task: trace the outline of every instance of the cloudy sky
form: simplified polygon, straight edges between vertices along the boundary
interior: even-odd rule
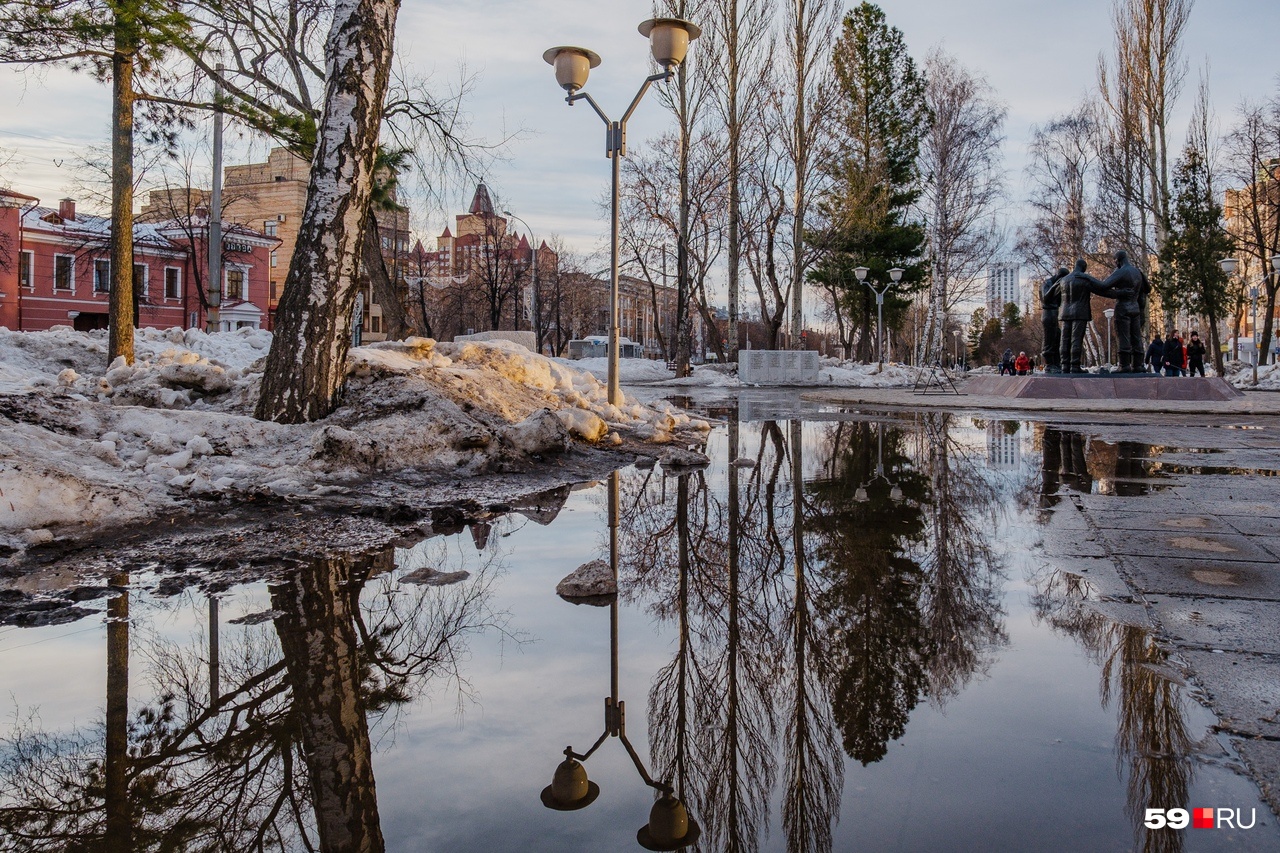
[[[493,140],[514,136],[502,159],[492,165],[486,179],[507,206],[530,223],[539,239],[558,233],[574,248],[591,251],[608,233],[599,205],[609,177],[601,123],[584,104],[568,109],[540,53],[556,44],[580,44],[601,53],[605,63],[593,72],[588,89],[611,115],[621,112],[648,71],[646,44],[634,27],[651,14],[649,0],[473,0],[456,3],[403,0],[399,26],[399,59],[447,84],[464,74],[475,77],[466,107],[475,135]],[[1035,0],[894,0],[882,4],[890,24],[900,28],[918,61],[938,43],[971,68],[985,74],[1010,109],[1004,149],[1014,201],[1022,196],[1021,169],[1030,128],[1072,108],[1093,84],[1098,53],[1110,46],[1110,0],[1080,0],[1070,3]],[[0,180],[49,202],[66,194],[76,185],[72,173],[78,151],[106,145],[110,107],[107,88],[68,71],[0,70],[0,148],[14,156],[0,171]],[[1185,47],[1190,69],[1185,93],[1172,125],[1175,141],[1182,139],[1197,78],[1207,60],[1217,116],[1225,128],[1242,100],[1260,100],[1280,91],[1280,4],[1274,0],[1199,0],[1193,12]],[[628,130],[632,147],[668,127],[668,116],[651,97],[635,114]],[[443,211],[418,211],[414,227],[433,237],[447,223]],[[228,163],[265,154],[263,144],[239,139]],[[469,199],[470,187],[452,189],[455,211]]]

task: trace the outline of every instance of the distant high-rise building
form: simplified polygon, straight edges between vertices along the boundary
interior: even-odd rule
[[[1011,303],[1021,306],[1020,265],[1012,262],[992,264],[988,269],[986,306],[989,317],[1000,317],[1005,305]]]

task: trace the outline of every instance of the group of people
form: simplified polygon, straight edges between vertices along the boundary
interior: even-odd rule
[[[1025,351],[1020,352],[1015,359],[1011,348],[1005,350],[999,365],[999,375],[1028,375],[1036,368],[1034,357],[1029,357]]]
[[[1165,376],[1205,376],[1205,362],[1206,348],[1195,331],[1191,332],[1189,341],[1184,343],[1178,331],[1171,331],[1163,341],[1158,333],[1147,348],[1145,362],[1151,372],[1158,374],[1163,372]]]

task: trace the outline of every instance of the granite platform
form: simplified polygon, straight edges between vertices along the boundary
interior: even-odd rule
[[[968,378],[961,387],[965,394],[1014,399],[1136,400],[1157,401],[1218,402],[1239,400],[1244,394],[1219,377],[1165,377],[1152,374],[1126,374],[1048,375],[1041,374],[1024,376],[981,375]]]

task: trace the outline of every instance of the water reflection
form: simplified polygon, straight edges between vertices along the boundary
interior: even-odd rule
[[[209,629],[204,642],[174,642],[155,629],[131,630],[141,616],[130,612],[129,575],[112,577],[113,596],[107,605],[106,660],[107,699],[103,724],[61,733],[45,731],[34,714],[18,720],[0,752],[0,837],[13,839],[21,850],[78,851],[313,849],[332,851],[382,851],[369,722],[420,695],[433,680],[460,682],[467,635],[504,623],[487,605],[497,567],[484,567],[466,582],[446,589],[393,584],[383,573],[393,566],[391,548],[377,553],[310,559],[288,568],[270,588],[271,610],[239,633],[229,649],[220,635],[216,598],[208,599]],[[130,714],[130,660],[141,661],[150,697]],[[172,601],[152,600],[152,607],[177,609],[190,599],[181,595]]]
[[[1192,759],[1195,745],[1188,719],[1189,701],[1177,673],[1167,662],[1167,655],[1145,629],[1114,621],[1088,604],[1091,590],[1079,576],[1052,570],[1036,579],[1035,605],[1038,616],[1078,640],[1100,667],[1099,697],[1104,707],[1115,706],[1117,714],[1116,757],[1119,771],[1127,778],[1126,808],[1134,827],[1136,848],[1149,853],[1176,853],[1184,848],[1185,834],[1171,829],[1148,830],[1144,823],[1145,810],[1187,804],[1194,770]]]
[[[726,439],[727,486],[721,499],[702,471],[667,479],[652,471],[624,482],[622,577],[626,594],[647,604],[657,617],[676,622],[677,656],[657,674],[650,696],[650,734],[655,763],[681,779],[686,797],[702,818],[710,849],[753,850],[767,837],[770,796],[782,777],[782,825],[789,850],[830,850],[843,787],[844,767],[840,748],[865,765],[884,759],[889,742],[903,736],[911,711],[926,697],[941,705],[984,669],[1003,642],[1002,563],[988,543],[997,494],[971,452],[955,443],[948,415],[929,415],[916,422],[846,421],[825,424],[806,435],[801,422],[729,422]],[[806,476],[806,453],[814,458]]]
[[[943,413],[859,416],[820,422],[741,420],[734,409],[709,446],[714,466],[698,471],[623,470],[593,493],[604,504],[609,562],[621,591],[610,607],[608,679],[602,734],[582,753],[571,748],[542,802],[566,811],[589,805],[600,788],[586,777],[586,764],[615,737],[659,806],[637,840],[651,849],[833,851],[842,817],[885,794],[874,787],[893,773],[892,746],[912,727],[967,713],[959,697],[977,689],[1009,642],[1009,606],[1027,610],[1020,593],[1007,591],[1005,553],[1020,510],[1051,509],[1068,495],[1149,491],[1152,447],[1013,422],[978,423]],[[443,510],[432,515],[433,537],[405,550],[319,556],[280,566],[248,617],[226,620],[236,591],[162,598],[142,592],[140,574],[115,576],[107,608],[105,704],[92,725],[52,732],[28,715],[0,745],[0,836],[31,850],[378,850],[409,834],[390,825],[409,799],[413,821],[434,823],[447,807],[385,783],[393,749],[415,749],[411,759],[432,779],[468,772],[468,765],[449,762],[438,731],[404,748],[378,736],[398,726],[410,705],[436,693],[470,697],[467,639],[485,631],[510,637],[522,630],[493,600],[520,517],[574,533],[565,489],[479,517]],[[1100,704],[1117,712],[1115,755],[1127,784],[1127,811],[1144,851],[1179,851],[1180,834],[1141,830],[1143,809],[1187,802],[1193,779],[1187,701],[1153,639],[1089,606],[1082,580],[1050,568],[1033,578],[1035,614],[1097,665]],[[539,760],[535,771],[512,762],[479,784],[505,816],[530,806],[538,837],[503,849],[562,849],[572,832],[616,838],[613,807],[604,801],[586,813],[597,824],[542,809],[537,800],[551,766]],[[507,671],[496,676],[514,712],[458,750],[485,756],[508,725],[527,743],[529,682]],[[531,653],[523,665],[557,687],[549,708],[577,723],[580,709],[559,701],[583,684],[604,686],[604,667],[549,666]],[[565,608],[537,573],[545,553],[526,558],[518,578],[530,609]],[[630,650],[646,667],[633,701],[630,736],[619,682]],[[159,624],[185,606],[201,626],[195,637],[176,637]],[[998,756],[985,758],[985,772],[1003,773]],[[612,759],[596,757],[591,772],[599,776]],[[575,734],[537,751],[550,756]],[[595,712],[580,711],[593,738]],[[677,800],[690,820],[681,831]],[[675,830],[653,831],[667,817]],[[1001,695],[1013,707],[1030,700]],[[584,645],[604,649],[601,635]]]

